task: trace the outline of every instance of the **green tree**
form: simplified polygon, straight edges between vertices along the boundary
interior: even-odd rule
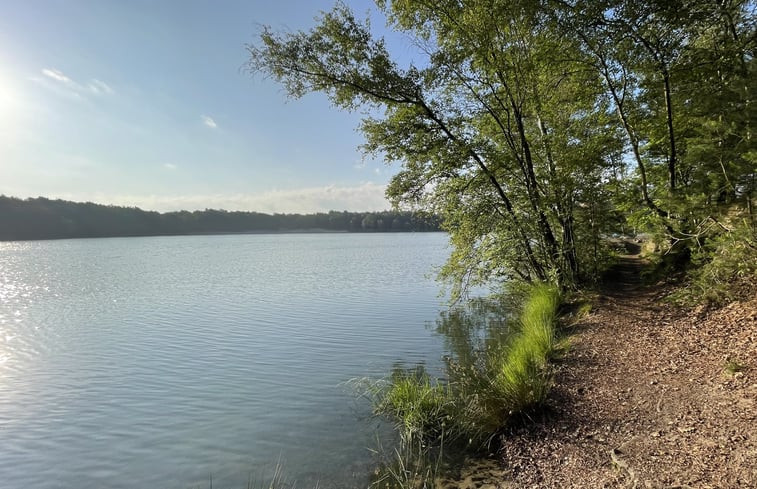
[[[623,132],[638,177],[642,206],[629,206],[639,216],[652,221],[666,231],[668,237],[687,246],[699,241],[707,227],[738,208],[747,209],[753,219],[752,205],[755,167],[752,127],[755,115],[754,94],[755,3],[746,1],[701,1],[640,0],[568,1],[551,1],[554,16],[563,27],[565,35],[579,40],[593,67],[601,76]]]
[[[728,219],[746,212],[754,227],[755,139],[753,135],[755,75],[755,3],[750,1],[668,0],[438,0],[432,1],[376,0],[391,29],[402,32],[425,56],[419,63],[402,66],[392,58],[383,39],[373,37],[368,21],[360,21],[343,3],[321,16],[312,31],[281,34],[264,27],[259,43],[248,46],[250,72],[267,74],[281,82],[293,98],[312,91],[324,92],[342,109],[369,108],[362,124],[366,151],[403,163],[387,190],[395,205],[420,208],[442,216],[455,248],[441,275],[453,283],[458,294],[468,286],[498,278],[554,280],[567,287],[598,276],[605,257],[602,236],[622,226],[628,217],[634,226],[658,232],[685,249],[698,246],[713,233],[729,232]]]
[[[452,281],[458,294],[468,285],[500,277],[543,280],[554,279],[567,286],[590,277],[593,257],[579,252],[577,243],[601,232],[596,221],[590,223],[578,209],[588,205],[585,182],[601,183],[603,173],[617,161],[621,146],[613,129],[606,130],[609,103],[603,99],[600,76],[586,69],[579,43],[564,40],[556,23],[533,1],[484,1],[460,2],[449,0],[433,2],[378,1],[392,28],[406,34],[429,55],[421,64],[402,68],[391,57],[383,40],[372,37],[368,22],[360,22],[343,3],[323,15],[312,31],[280,34],[264,27],[259,43],[248,46],[251,72],[274,76],[295,98],[313,90],[327,93],[336,106],[349,110],[364,106],[384,108],[383,116],[366,117],[361,125],[366,138],[365,150],[404,162],[401,170],[392,180],[387,193],[396,205],[417,206],[442,215],[456,250],[441,274]]]

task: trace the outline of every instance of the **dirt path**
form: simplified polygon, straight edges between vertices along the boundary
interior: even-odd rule
[[[636,257],[624,258],[609,277],[593,312],[574,327],[571,349],[558,366],[556,384],[548,403],[548,412],[543,418],[511,431],[503,445],[501,457],[516,487],[541,488],[659,487],[670,488],[757,488],[757,293],[750,300],[708,313],[685,312],[660,302],[660,288],[643,288],[638,278],[641,265]]]

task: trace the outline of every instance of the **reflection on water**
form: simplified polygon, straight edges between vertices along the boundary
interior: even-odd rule
[[[512,305],[499,296],[475,298],[471,299],[462,306],[455,307],[441,312],[435,324],[435,331],[443,337],[448,366],[452,363],[465,367],[471,367],[483,358],[482,352],[495,347],[508,339],[510,332],[508,318],[512,316]]]
[[[431,327],[443,338],[445,346],[445,361],[439,370],[430,369],[424,364],[399,363],[394,365],[387,380],[374,385],[373,398],[380,411],[396,417],[395,421],[399,437],[392,438],[391,451],[379,451],[380,457],[372,478],[372,487],[392,489],[437,487],[441,480],[455,480],[470,456],[479,456],[486,442],[468,437],[481,428],[474,426],[481,420],[471,399],[490,388],[487,379],[492,367],[488,362],[502,352],[512,333],[511,327],[512,307],[501,298],[475,298],[462,305],[443,312]]]

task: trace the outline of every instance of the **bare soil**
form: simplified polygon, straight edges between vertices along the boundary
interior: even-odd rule
[[[641,287],[638,278],[641,265],[637,257],[627,257],[608,279],[593,311],[574,326],[570,350],[558,364],[555,383],[545,415],[510,430],[504,437],[500,457],[509,481],[493,486],[535,488],[613,488],[617,487],[664,488],[757,488],[757,292],[753,291],[747,299],[713,311],[685,311],[661,301],[666,291],[658,287]]]

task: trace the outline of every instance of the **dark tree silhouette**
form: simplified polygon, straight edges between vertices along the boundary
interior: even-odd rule
[[[25,199],[0,196],[0,241],[21,240],[169,235],[283,232],[377,232],[400,231],[440,231],[440,221],[437,217],[397,211],[367,212],[336,212],[309,214],[269,214],[254,212],[233,212],[209,209],[202,211],[182,211],[162,213],[147,211],[134,207],[124,207],[46,199],[42,197]]]

